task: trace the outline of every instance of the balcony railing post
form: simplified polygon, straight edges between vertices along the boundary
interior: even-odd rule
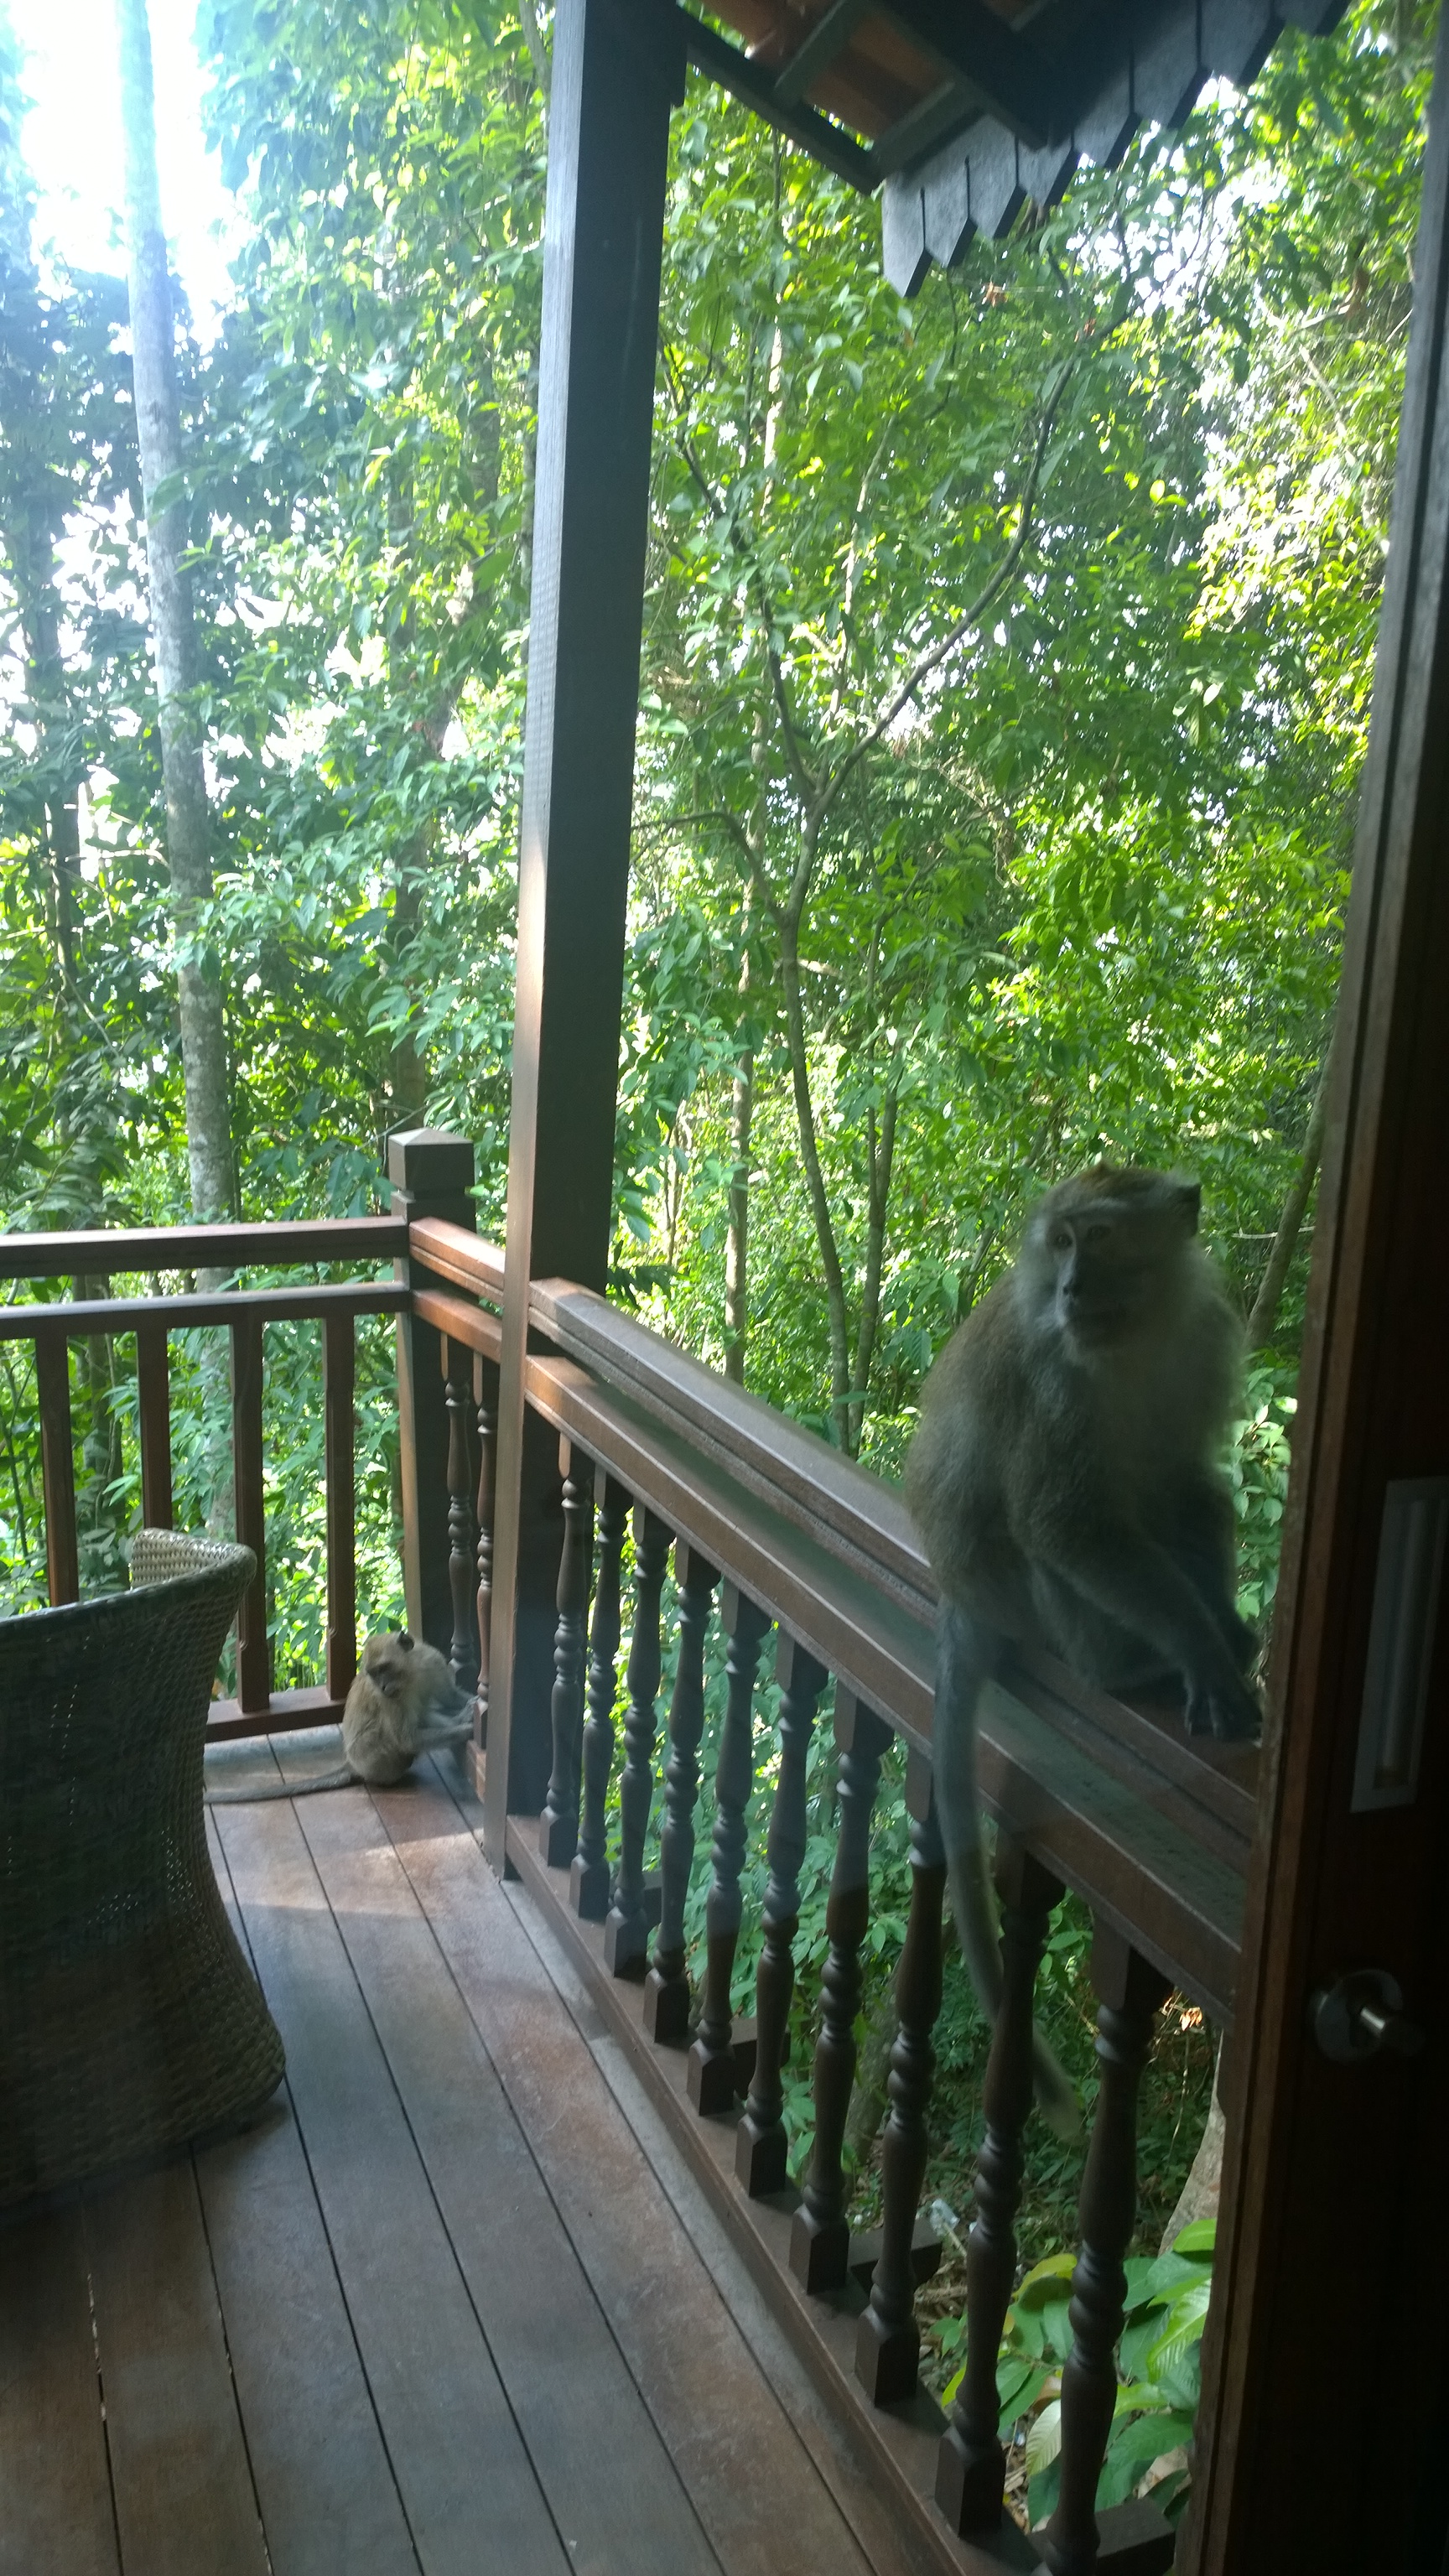
[[[736,2136],[736,2175],[753,2198],[782,2190],[788,2179],[788,2140],[783,2118],[782,2070],[794,1984],[793,1942],[798,1923],[799,1871],[805,1854],[807,1765],[818,1700],[828,1678],[824,1665],[784,1631],[777,1640],[776,1677],[781,1689],[779,1764],[768,1839],[768,1880],[762,1907],[764,1940],[757,1971],[756,2056],[747,2103]]]
[[[453,1635],[454,1616],[450,1571],[448,1464],[449,1425],[442,1389],[441,1337],[433,1327],[410,1312],[399,1315],[397,1327],[399,1428],[403,1524],[404,1583],[408,1625],[415,1634],[447,1654]],[[428,1216],[474,1229],[474,1149],[470,1142],[440,1131],[419,1129],[396,1132],[387,1140],[392,1212],[412,1223]],[[427,1276],[408,1257],[396,1264],[397,1276],[413,1286]]]
[[[593,1469],[591,1460],[567,1441],[560,1444],[564,1529],[557,1593],[558,1618],[555,1643],[555,1677],[551,1702],[553,1764],[539,1827],[539,1850],[549,1867],[571,1867],[576,1856],[579,1830],[580,1774],[588,1610],[593,1532]]]
[[[610,1875],[607,1862],[605,1816],[614,1745],[613,1713],[617,1689],[617,1655],[621,1630],[621,1564],[630,1511],[630,1495],[601,1465],[596,1471],[594,1492],[599,1553],[587,1657],[586,1720],[583,1731],[580,1833],[570,1875],[570,1903],[581,1919],[603,1921],[609,1909]]]
[[[864,1985],[859,1954],[869,1926],[869,1851],[871,1819],[884,1756],[892,1740],[889,1726],[842,1685],[836,1685],[834,1727],[838,1756],[838,1837],[826,1916],[829,1950],[822,1978],[821,2023],[814,2061],[815,2138],[801,2205],[794,2215],[790,2245],[790,2267],[812,2293],[842,2288],[849,2274],[850,2236],[842,2155],[857,2061],[855,2030]]]
[[[997,2358],[1016,2268],[1015,2222],[1023,2172],[1022,2133],[1032,2105],[1033,1996],[1051,1910],[1063,1894],[1062,1885],[1004,1831],[998,1838],[995,1877],[1002,1904],[1003,1996],[992,2039],[984,2086],[985,2134],[975,2173],[975,2215],[968,2238],[967,2295],[968,2340],[966,2374],[937,2454],[936,2501],[957,2534],[994,2529],[1002,2518],[1005,2458],[998,2431]]]
[[[1139,2084],[1156,2015],[1172,1990],[1172,1981],[1132,1948],[1120,1932],[1098,1920],[1094,1934],[1090,1974],[1099,1999],[1097,2051],[1101,2075],[1080,2199],[1080,2248],[1072,2279],[1069,2313],[1074,2343],[1062,2376],[1060,2498],[1045,2533],[1041,2556],[1054,2576],[1091,2576],[1098,2563],[1096,2488],[1113,2421],[1117,2384],[1113,2353],[1122,2330],[1127,2281],[1123,2263],[1132,2234],[1136,2202],[1136,2115]],[[1141,2534],[1141,2562],[1146,2569],[1171,2564],[1172,2530],[1161,2518],[1158,2556],[1150,2557],[1151,2534]]]
[[[707,1623],[719,1572],[686,1541],[679,1540],[675,1549],[679,1634],[678,1656],[668,1724],[670,1750],[665,1779],[665,1817],[661,1832],[661,1916],[644,1998],[644,2026],[660,2044],[682,2043],[687,2037],[691,1996],[686,1964],[684,1916],[694,1850],[694,1818],[699,1779],[698,1752],[704,1721],[704,1663]]]
[[[601,1292],[607,1283],[612,1221],[615,1122],[661,257],[671,105],[684,95],[683,17],[661,10],[641,36],[640,11],[605,0],[561,0],[554,17],[524,771],[520,833],[517,973],[512,1055],[505,1300],[500,1372],[497,1521],[484,1846],[495,1870],[505,1869],[507,1817],[540,1813],[547,1780],[558,1539],[555,1446],[527,1408],[530,1282],[560,1276]]]
[[[920,2245],[917,2213],[927,2157],[926,2117],[935,2065],[932,2035],[942,1996],[942,1912],[946,1881],[945,1857],[927,1766],[915,1755],[908,1769],[907,1804],[912,1816],[911,1849],[912,1886],[906,1938],[896,1977],[897,2034],[890,2055],[888,2086],[890,2109],[882,2140],[882,2230],[869,2304],[859,2321],[854,2373],[876,2405],[899,2402],[915,2394],[920,2336],[912,2308],[917,2282],[937,2259],[937,2248]]]

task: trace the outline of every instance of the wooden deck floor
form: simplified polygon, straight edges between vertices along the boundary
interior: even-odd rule
[[[288,2081],[259,2129],[0,2232],[0,2570],[6,2576],[424,2576],[706,2576],[903,2576],[920,2562],[865,2479],[529,1898],[495,1881],[475,1842],[473,1809],[453,1774],[439,1769],[393,1793],[334,1795],[214,1811],[219,1880],[287,2044]],[[225,1748],[214,1772],[305,1775],[337,1758],[335,1735]]]

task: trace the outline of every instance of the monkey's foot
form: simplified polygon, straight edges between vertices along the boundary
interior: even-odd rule
[[[1209,1734],[1221,1741],[1252,1741],[1260,1735],[1262,1719],[1258,1701],[1246,1683],[1234,1676],[1231,1685],[1223,1683],[1213,1688],[1190,1690],[1186,1713],[1186,1730],[1191,1735]]]

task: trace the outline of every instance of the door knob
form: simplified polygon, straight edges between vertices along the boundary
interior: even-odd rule
[[[1426,2038],[1422,2028],[1402,2014],[1403,1995],[1395,1979],[1385,1971],[1361,1970],[1344,1975],[1314,1993],[1310,2007],[1310,2023],[1319,2048],[1334,2064],[1360,2064],[1385,2050],[1408,2058],[1419,2053]]]

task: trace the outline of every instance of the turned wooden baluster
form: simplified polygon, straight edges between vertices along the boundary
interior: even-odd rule
[[[555,1677],[551,1693],[552,1769],[539,1826],[539,1852],[548,1866],[561,1867],[572,1864],[578,1844],[580,1764],[588,1597],[593,1535],[592,1461],[566,1440],[560,1442],[564,1531],[556,1598],[558,1615],[554,1653]]]
[[[727,1581],[722,1594],[721,1621],[730,1642],[727,1660],[727,1697],[716,1770],[716,1808],[712,1848],[712,1875],[706,1903],[707,1952],[704,2002],[699,2029],[689,2055],[687,2077],[689,2097],[700,2113],[733,2111],[738,2090],[730,1993],[734,1956],[742,1910],[739,1881],[746,1840],[745,1816],[753,1781],[753,1691],[761,1649],[771,1621]]]
[[[1052,1908],[1061,1898],[1063,1885],[1004,1832],[998,1839],[994,1879],[1002,1902],[1003,1999],[995,2024],[984,2084],[985,2135],[974,2175],[975,2213],[967,2244],[967,2371],[939,2447],[935,2500],[957,2534],[986,2530],[1000,2524],[1006,2459],[998,2434],[997,2356],[1015,2279],[1016,2245],[1014,2230],[1023,2170],[1022,2133],[1032,2105],[1033,1996]]]
[[[1112,2424],[1117,2384],[1113,2355],[1122,2329],[1126,2287],[1123,2259],[1131,2239],[1136,2205],[1136,2112],[1139,2083],[1156,2015],[1171,1991],[1171,1983],[1114,1929],[1099,1923],[1094,1933],[1090,1975],[1099,2001],[1097,2051],[1101,2075],[1080,2199],[1080,2249],[1072,2280],[1070,2310],[1074,2344],[1062,2376],[1059,2503],[1038,2545],[1052,2576],[1091,2576],[1098,2563],[1099,2534],[1094,2511],[1097,2484]],[[1160,2520],[1158,2567],[1171,2565],[1171,2530]]]
[[[476,1586],[476,1538],[473,1516],[474,1481],[471,1456],[471,1371],[464,1347],[445,1338],[440,1342],[448,1420],[447,1481],[448,1496],[449,1577],[453,1617],[449,1662],[456,1684],[471,1694],[477,1675]]]
[[[603,1921],[609,1909],[609,1873],[606,1855],[605,1812],[614,1745],[613,1711],[616,1693],[616,1665],[621,1626],[621,1563],[630,1507],[629,1493],[600,1467],[595,1478],[599,1555],[590,1638],[582,1760],[583,1790],[579,1844],[571,1866],[570,1901],[574,1911],[584,1920]]]
[[[479,1659],[475,1740],[481,1746],[486,1744],[491,1642],[491,1611],[497,1419],[497,1367],[480,1353],[474,1357],[473,1385],[479,1464],[475,1511],[477,1530],[476,1571],[476,1621]]]
[[[661,1835],[661,1916],[644,1998],[644,2025],[658,2044],[676,2044],[687,2038],[691,1996],[685,1963],[684,1914],[694,1849],[693,1821],[699,1780],[698,1751],[704,1720],[704,1658],[707,1622],[719,1572],[682,1538],[674,1546],[679,1626],[678,1655],[668,1723],[670,1753],[665,1776],[665,1818]]]
[[[800,1865],[805,1854],[807,1763],[819,1696],[828,1678],[826,1668],[790,1635],[782,1632],[777,1640],[776,1675],[782,1694],[779,1717],[780,1757],[768,1839],[768,1880],[762,1908],[764,1939],[757,1971],[756,2055],[746,2106],[736,2136],[736,2175],[752,2198],[781,2190],[788,2181],[788,2141],[783,2122],[783,2090],[781,2078],[794,1981],[793,1940],[798,1923]]]
[[[670,1531],[644,1506],[636,1505],[634,1515],[634,1610],[627,1676],[629,1703],[624,1723],[625,1764],[620,1783],[620,1860],[613,1900],[605,1921],[604,1962],[614,1977],[628,1974],[646,1957],[654,1918],[647,1905],[642,1855],[653,1796],[657,1696],[661,1671],[660,1598],[670,1543]]]
[[[801,2207],[794,2213],[789,2256],[791,2269],[811,2293],[842,2287],[847,2279],[850,2247],[842,2153],[857,2059],[855,2025],[863,1995],[860,1950],[869,1924],[869,1851],[871,1820],[883,1757],[892,1739],[888,1725],[839,1683],[835,1693],[834,1733],[839,1756],[837,1778],[838,1836],[826,1916],[829,1950],[822,1977],[821,2025],[813,2063],[814,2141]]]
[[[868,2306],[859,2320],[854,2374],[877,2406],[911,2397],[916,2389],[919,2334],[914,2315],[914,2297],[925,2247],[918,2245],[917,2216],[927,2154],[926,2115],[935,2063],[931,2036],[942,1994],[942,1909],[947,1869],[927,1766],[914,1756],[908,1772],[907,1801],[912,1814],[911,1843],[912,1887],[906,1937],[894,1987],[898,2027],[889,2062],[889,2111],[882,2142],[882,2231]]]

